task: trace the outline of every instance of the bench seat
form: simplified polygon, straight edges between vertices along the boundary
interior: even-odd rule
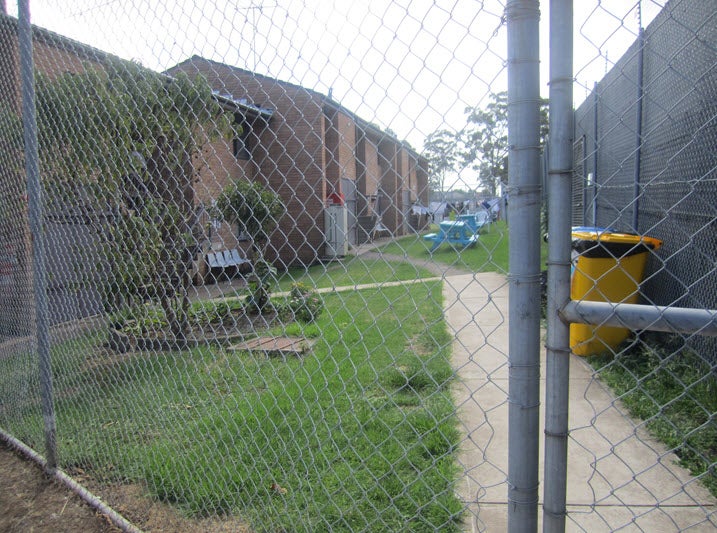
[[[215,252],[209,252],[206,257],[207,262],[209,269],[216,268],[239,267],[246,264],[250,264],[249,260],[241,255],[238,249],[234,249],[230,250],[223,250]]]
[[[209,283],[215,282],[222,278],[231,278],[238,274],[246,274],[252,271],[253,267],[251,261],[244,256],[238,249],[233,249],[206,253],[206,258],[207,268],[206,276],[204,282]]]

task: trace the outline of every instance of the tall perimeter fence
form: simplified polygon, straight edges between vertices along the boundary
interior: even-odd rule
[[[717,1],[615,2],[528,1],[213,2],[35,2],[4,6],[0,24],[0,423],[3,440],[37,462],[127,531],[168,528],[185,531],[679,531],[713,531],[717,523],[717,301],[717,154]]]

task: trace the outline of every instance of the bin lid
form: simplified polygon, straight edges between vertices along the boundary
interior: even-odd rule
[[[626,233],[622,233],[596,228],[579,227],[572,229],[572,248],[586,257],[622,257],[659,249],[662,245],[662,241],[652,237]]]

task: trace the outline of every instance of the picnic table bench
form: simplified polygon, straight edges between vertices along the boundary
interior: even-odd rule
[[[462,221],[444,221],[439,224],[439,233],[431,233],[423,236],[424,241],[425,240],[434,242],[429,252],[435,251],[442,243],[446,242],[452,245],[460,245],[464,248],[477,242],[478,237],[469,224]]]
[[[483,227],[489,225],[491,221],[490,213],[486,211],[480,211],[476,213],[465,214],[459,215],[457,218],[458,221],[465,222],[473,231],[477,235]]]

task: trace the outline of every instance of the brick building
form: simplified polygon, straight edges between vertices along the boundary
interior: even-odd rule
[[[411,217],[411,204],[428,204],[427,162],[406,144],[344,108],[327,96],[303,87],[195,56],[166,71],[171,76],[183,71],[191,76],[203,75],[218,94],[231,101],[252,102],[254,108],[272,112],[268,122],[248,122],[240,114],[235,118],[242,126],[242,138],[229,143],[223,140],[215,142],[206,160],[197,188],[200,201],[210,201],[226,180],[244,177],[262,182],[280,195],[288,209],[270,243],[268,256],[284,265],[311,264],[327,255],[325,249],[324,217],[327,200],[332,194],[343,194],[348,213],[348,240],[352,245],[366,241],[377,226],[396,236],[405,235],[420,222]]]
[[[412,203],[428,204],[427,162],[404,143],[357,116],[324,95],[305,88],[195,56],[166,72],[170,76],[181,71],[204,75],[215,90],[215,97],[228,113],[232,113],[241,133],[234,138],[218,139],[207,145],[194,163],[196,174],[191,194],[204,232],[202,240],[205,251],[242,247],[232,227],[211,219],[211,206],[225,186],[239,177],[262,182],[280,195],[288,208],[270,242],[267,257],[281,266],[312,264],[326,256],[324,217],[327,198],[333,193],[343,193],[348,213],[348,242],[363,243],[377,226],[395,235],[405,235],[417,222],[408,223]],[[46,212],[48,291],[52,324],[101,312],[94,267],[98,263],[96,246],[100,224],[92,224],[91,215],[77,208],[73,213]],[[22,147],[0,147],[0,299],[0,333],[23,334],[33,321],[17,320],[18,308],[25,317],[32,314],[31,242],[28,225]],[[35,69],[51,79],[61,74],[101,68],[113,55],[36,26],[32,27]],[[17,19],[0,13],[0,105],[4,111],[0,121],[20,114],[21,94]],[[201,254],[197,264],[204,267]]]
[[[45,230],[45,261],[47,269],[49,320],[53,324],[102,312],[100,260],[100,241],[110,213],[93,210],[86,205],[66,204],[46,206],[43,223]],[[34,320],[21,320],[17,316],[32,317],[34,310],[32,276],[32,245],[29,226],[23,147],[17,143],[5,145],[13,136],[0,135],[0,302],[0,335],[28,334],[33,326]],[[110,61],[119,59],[92,47],[33,25],[33,58],[36,71],[51,79],[67,73],[78,74],[89,69],[101,69]],[[0,130],[6,132],[18,130],[22,107],[18,19],[0,13]],[[227,111],[243,117],[257,129],[260,123],[265,123],[270,112],[217,96],[220,105]],[[211,191],[198,189],[189,191],[193,203],[199,204]],[[159,74],[146,70],[151,76]]]

